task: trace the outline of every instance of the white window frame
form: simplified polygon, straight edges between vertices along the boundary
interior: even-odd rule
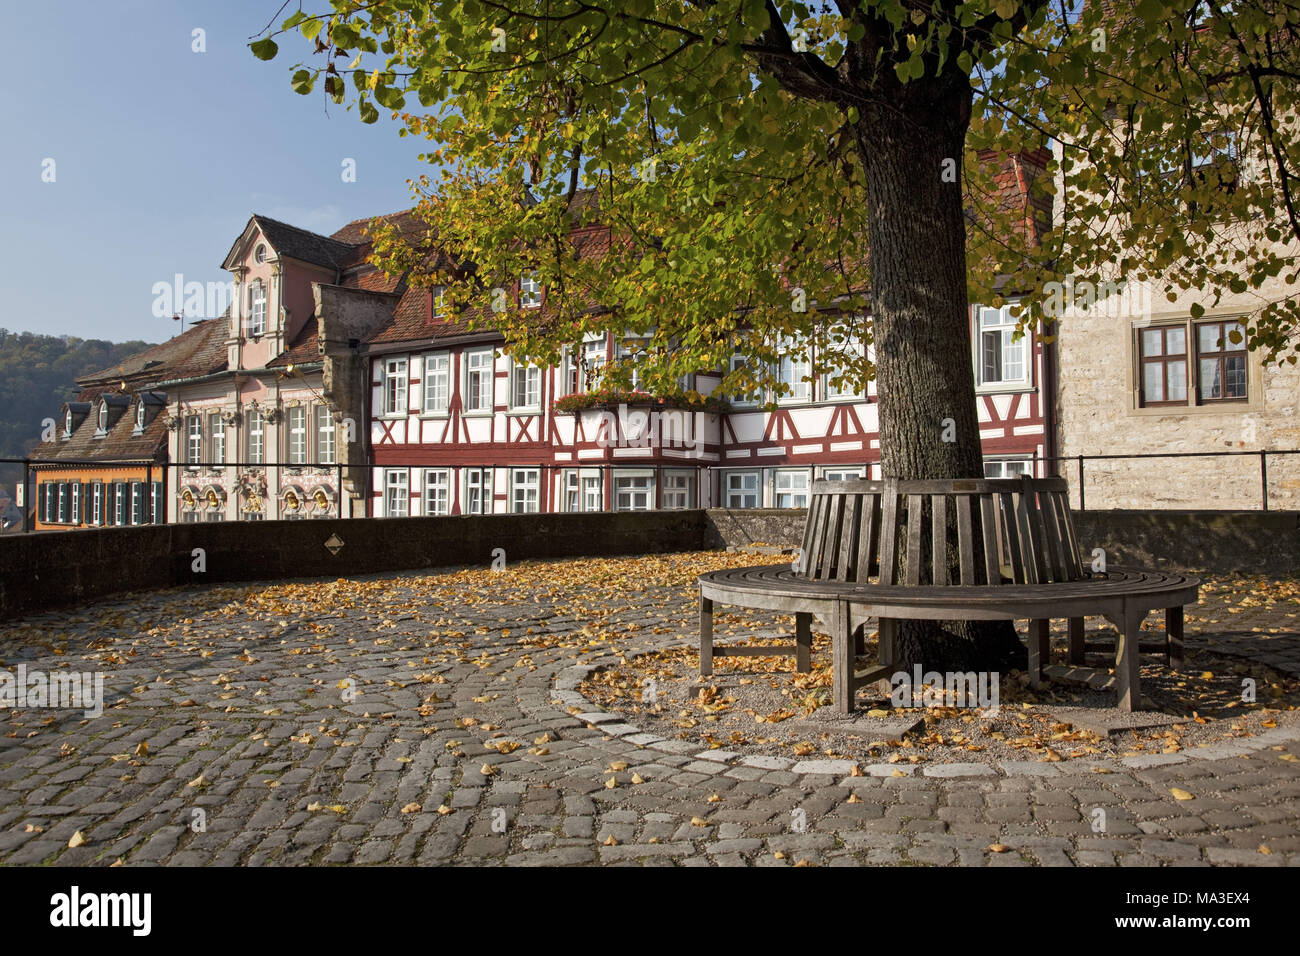
[[[561,474],[559,510],[568,513],[602,512],[604,508],[604,483],[601,469],[593,468],[567,469]]]
[[[515,411],[524,410],[535,411],[541,408],[541,368],[517,362],[512,359],[510,373],[510,410]]]
[[[574,352],[573,348],[567,346],[562,350],[560,363],[557,372],[555,394],[557,398],[575,394],[577,390],[577,371]]]
[[[520,308],[540,308],[542,304],[542,292],[540,284],[537,278],[536,272],[527,272],[520,275],[519,290],[519,300]]]
[[[143,400],[139,400],[137,403],[135,421],[135,433],[138,434],[142,432],[145,426],[145,406]]]
[[[384,517],[408,517],[410,510],[409,477],[409,469],[401,468],[397,469],[384,469]]]
[[[983,463],[984,477],[988,479],[1002,479],[1017,478],[1023,475],[1033,477],[1033,457],[999,457],[997,458],[986,458]],[[1015,468],[1008,467],[1014,464]]]
[[[779,404],[802,404],[807,403],[812,400],[811,361],[805,350],[803,359],[797,359],[793,355],[785,354],[786,350],[795,350],[798,344],[790,338],[781,338],[777,346],[782,353],[777,362],[776,377],[779,382],[791,386],[790,392],[776,398]]]
[[[433,286],[430,292],[430,310],[432,318],[444,318],[446,314],[446,286]]]
[[[185,463],[192,466],[200,463],[203,459],[203,417],[200,413],[186,416],[185,423]]]
[[[316,427],[316,448],[317,464],[330,465],[336,464],[336,439],[335,428],[332,411],[328,405],[320,404],[315,407]]]
[[[729,396],[729,402],[733,407],[741,409],[756,407],[764,403],[764,395],[760,391],[748,396],[744,396],[733,394]],[[737,351],[733,353],[728,363],[728,370],[729,374],[748,364],[748,357]]]
[[[757,470],[736,470],[723,473],[722,478],[723,486],[722,490],[724,507],[731,509],[762,508],[762,490],[761,473]],[[738,488],[735,479],[752,479],[752,488],[745,487],[749,482],[743,482]],[[744,504],[744,498],[753,497],[754,504]]]
[[[608,343],[606,334],[600,334],[594,338],[583,340],[581,361],[582,369],[582,380],[579,384],[580,391],[588,391],[597,386],[601,372],[608,361]]]
[[[785,509],[807,508],[811,493],[811,476],[808,469],[775,469],[772,474],[773,507]],[[795,479],[803,479],[801,488]]]
[[[540,513],[541,468],[515,468],[510,470],[510,503],[511,513],[519,514]]]
[[[450,470],[445,468],[425,469],[423,475],[423,515],[450,515],[451,499]]]
[[[863,480],[865,466],[823,466],[820,477],[824,480],[840,481],[845,480]]]
[[[409,364],[406,357],[385,359],[382,390],[384,417],[405,417],[409,412],[408,399],[409,378],[408,373]]]
[[[655,501],[656,485],[653,471],[645,470],[614,470],[612,484],[613,510],[618,512],[631,511],[648,511],[655,510]],[[636,506],[639,499],[644,501],[644,506]]]
[[[97,417],[97,437],[101,437],[107,432],[108,424],[108,405],[106,401],[101,401]]]
[[[1018,341],[1013,340],[1017,320],[1013,313],[1016,305],[1010,304],[997,309],[976,305],[975,341],[974,345],[976,381],[977,387],[994,389],[1027,387],[1030,382],[1030,366],[1032,355],[1032,333],[1028,328]],[[986,341],[995,351],[993,362],[997,367],[993,378],[989,373],[989,363],[986,359]],[[1020,374],[1009,374],[1008,368],[1014,369],[1017,354]]]
[[[653,336],[647,335],[629,335],[618,339],[615,349],[615,360],[620,361],[633,358],[637,355],[646,353]],[[640,365],[634,360],[631,364],[631,376],[629,380],[629,388],[633,391],[643,391]],[[629,342],[634,346],[629,349]]]
[[[79,480],[70,484],[71,503],[70,522],[76,526],[82,523],[82,507],[81,494],[82,484]]]
[[[259,279],[249,283],[249,311],[247,328],[249,337],[257,338],[265,334],[266,330],[267,298],[267,289],[265,284]]]
[[[104,507],[103,494],[104,486],[102,482],[93,482],[91,485],[91,493],[90,497],[91,503],[91,516],[90,524],[97,526],[103,523],[102,520]]]
[[[209,440],[210,444],[209,459],[214,464],[225,464],[225,423],[220,412],[214,412],[207,415],[210,424],[209,433]]]
[[[427,415],[440,415],[448,413],[451,387],[451,357],[449,352],[443,351],[425,356],[422,387],[422,397],[423,413]]]
[[[302,405],[295,405],[286,409],[287,443],[287,462],[291,465],[307,465],[307,407]]]
[[[493,468],[479,467],[473,467],[464,469],[464,485],[465,489],[462,510],[462,514],[489,514],[494,513],[494,498],[493,494],[494,472]],[[472,508],[474,491],[478,491],[479,499],[479,504],[477,509]]]
[[[250,464],[263,464],[265,460],[266,423],[264,415],[259,409],[250,409],[245,416],[246,429],[245,452],[245,461]]]
[[[494,408],[495,368],[495,351],[491,348],[470,350],[464,353],[465,369],[464,376],[465,386],[464,409],[467,414],[490,414]]]
[[[697,473],[692,471],[664,471],[660,507],[664,510],[682,510],[694,507],[698,483]]]
[[[826,401],[863,401],[868,397],[865,385],[859,390],[847,390],[833,386],[831,382],[832,378],[845,370],[845,366],[838,361],[839,357],[855,352],[862,358],[863,352],[862,342],[857,332],[849,332],[848,337],[844,340],[842,348],[835,348],[828,343],[826,352],[833,357],[827,369],[820,377],[822,395]]]

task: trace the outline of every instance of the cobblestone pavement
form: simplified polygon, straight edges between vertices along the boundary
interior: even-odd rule
[[[729,754],[639,732],[613,714],[596,714],[575,689],[589,667],[689,638],[695,622],[694,574],[739,559],[714,554],[525,564],[506,569],[157,592],[0,626],[0,660],[8,671],[102,671],[106,710],[93,720],[74,710],[9,710],[0,737],[0,862],[11,864],[677,864],[828,865],[832,864],[1111,865],[1297,864],[1300,860],[1300,737],[1290,725],[1210,750],[1197,759],[898,766]],[[1291,604],[1232,615],[1231,644],[1258,627],[1276,667],[1298,659]],[[1207,629],[1217,612],[1200,608]]]

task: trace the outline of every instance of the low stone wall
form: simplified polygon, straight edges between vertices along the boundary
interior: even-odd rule
[[[212,523],[34,533],[0,537],[0,619],[68,606],[123,592],[198,583],[357,575],[426,568],[492,564],[494,549],[503,549],[505,560],[656,553],[757,545],[798,546],[805,518],[804,510],[709,510],[686,511]],[[1300,576],[1300,512],[1093,512],[1075,513],[1080,549],[1105,548],[1109,564]],[[335,535],[344,542],[336,555],[327,550],[325,541]],[[206,571],[194,572],[195,549],[202,548]]]
[[[1300,512],[1250,511],[1095,511],[1073,512],[1079,544],[1086,556],[1095,548],[1105,549],[1108,563],[1159,569],[1196,569],[1219,573],[1244,572],[1267,573],[1283,576],[1300,574]],[[708,542],[711,547],[742,547],[753,544],[799,545],[806,514],[803,510],[743,510],[710,509]]]
[[[585,514],[550,514],[207,523],[37,533],[0,537],[0,619],[62,607],[128,591],[197,583],[356,575],[424,568],[492,564],[494,549],[502,549],[507,563],[530,558],[618,555],[696,550],[706,547],[706,513],[698,510]],[[344,543],[335,555],[324,544],[334,534]],[[204,573],[192,571],[198,549],[203,549]]]

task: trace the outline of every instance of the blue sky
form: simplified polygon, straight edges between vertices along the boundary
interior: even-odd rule
[[[398,126],[383,113],[378,123],[366,127],[347,108],[327,102],[319,88],[306,98],[292,92],[288,80],[294,63],[312,60],[309,44],[299,36],[279,39],[280,54],[270,62],[258,61],[246,43],[275,17],[278,24],[298,3],[279,13],[281,0],[45,0],[30,4],[0,0],[11,39],[9,81],[0,88],[0,114],[4,132],[0,149],[0,328],[86,338],[163,340],[177,333],[179,323],[152,315],[156,282],[229,280],[220,263],[253,212],[328,234],[352,219],[396,211],[412,204],[406,181],[427,169],[416,158],[426,143],[397,135]],[[343,161],[356,160],[356,182],[343,182]],[[193,30],[204,29],[206,52],[193,52]],[[46,159],[54,159],[54,182],[42,182]]]

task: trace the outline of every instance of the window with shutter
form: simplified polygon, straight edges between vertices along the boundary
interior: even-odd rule
[[[144,515],[143,509],[144,505],[143,483],[138,481],[130,483],[131,525],[138,525],[143,523]]]
[[[151,502],[150,519],[151,523],[165,523],[165,507],[163,501],[163,486],[162,482],[153,482],[151,485]]]
[[[81,500],[82,484],[78,482],[71,483],[71,523],[78,526],[81,522]]]

